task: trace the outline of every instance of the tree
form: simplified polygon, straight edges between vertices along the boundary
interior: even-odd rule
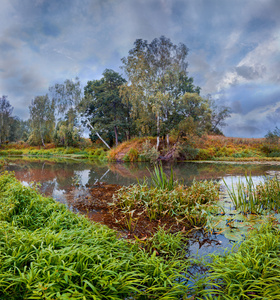
[[[84,113],[89,120],[94,130],[106,136],[112,145],[114,136],[116,145],[118,145],[119,137],[124,135],[129,136],[130,126],[130,120],[128,114],[130,104],[122,102],[119,92],[119,87],[123,85],[126,81],[116,72],[107,68],[103,73],[103,77],[99,80],[88,81],[88,82],[84,90],[84,98],[81,106]],[[90,137],[94,140],[93,136]]]
[[[65,147],[73,146],[77,146],[79,141],[80,141],[80,136],[81,134],[79,125],[77,123],[77,115],[76,111],[72,108],[70,108],[67,113],[66,116],[65,120],[63,120],[59,121],[56,127],[55,133],[54,136],[54,141],[57,146],[67,146]]]
[[[53,104],[55,108],[54,112],[56,121],[56,128],[54,137],[56,145],[71,146],[77,145],[77,142],[80,140],[81,130],[80,126],[78,124],[78,115],[77,110],[82,98],[81,85],[78,77],[76,77],[75,80],[66,79],[63,83],[57,83],[53,86],[49,88]]]
[[[13,108],[9,102],[7,98],[7,96],[3,95],[4,96],[0,97],[0,145],[8,140],[8,139],[10,132],[10,125],[12,121],[11,117],[13,110]]]
[[[274,130],[273,131],[273,132],[269,130],[267,134],[265,135],[266,141],[270,144],[277,144],[279,143],[280,133],[280,129],[276,126]]]
[[[210,105],[212,111],[211,120],[212,128],[211,126],[210,133],[221,135],[223,134],[221,130],[222,127],[226,126],[225,119],[231,116],[231,110],[229,107],[225,106],[218,106],[216,102],[209,97],[208,96]]]
[[[64,118],[69,109],[73,108],[78,106],[81,100],[81,89],[80,82],[78,77],[76,77],[75,80],[66,79],[63,84],[57,83],[51,87],[49,89],[51,96],[52,100],[55,104],[56,113],[56,117]]]
[[[188,52],[188,48],[183,44],[174,45],[168,38],[162,36],[158,39],[154,39],[150,44],[145,40],[137,39],[134,44],[134,48],[129,51],[129,56],[122,58],[123,68],[129,80],[129,82],[121,88],[121,95],[128,97],[132,105],[132,114],[135,119],[138,120],[137,124],[140,131],[145,132],[149,127],[147,122],[153,122],[156,129],[157,141],[157,147],[158,149],[162,123],[169,118],[169,115],[173,113],[176,106],[174,102],[186,92],[199,92],[199,88],[194,87],[192,78],[187,77],[187,64],[186,59]],[[165,127],[168,132],[172,129]]]
[[[55,124],[54,109],[55,111],[54,102],[49,99],[48,95],[43,96],[37,96],[31,103],[31,107],[29,105],[31,134],[28,140],[29,144],[39,145],[41,142],[45,148],[45,142],[50,142],[52,141]]]
[[[177,138],[182,137],[186,137],[196,135],[200,135],[210,130],[212,126],[211,122],[212,114],[212,109],[211,111],[209,100],[202,97],[196,93],[186,93],[178,99],[176,109],[176,114],[173,114],[172,123],[174,129],[173,133],[176,132]]]

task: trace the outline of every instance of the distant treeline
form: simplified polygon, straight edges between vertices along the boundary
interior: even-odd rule
[[[24,141],[32,145],[42,145],[51,142],[58,146],[77,146],[81,139],[83,126],[87,126],[91,132],[90,137],[93,142],[99,139],[98,135],[111,146],[132,137],[151,136],[157,136],[157,148],[160,137],[165,138],[168,145],[170,134],[177,139],[188,139],[194,135],[200,135],[204,133],[222,134],[221,128],[225,125],[225,119],[231,115],[228,107],[217,106],[210,96],[206,98],[200,95],[200,87],[194,85],[194,79],[188,76],[187,69],[188,64],[186,60],[189,49],[183,44],[174,45],[168,38],[162,36],[149,43],[145,40],[137,39],[126,57],[122,58],[122,68],[124,76],[110,69],[105,70],[101,79],[88,81],[83,92],[79,79],[67,79],[62,83],[57,83],[50,87],[48,94],[37,96],[32,100],[29,109],[29,118],[26,122],[12,115],[13,109],[6,95],[0,98],[0,144],[8,142]]]

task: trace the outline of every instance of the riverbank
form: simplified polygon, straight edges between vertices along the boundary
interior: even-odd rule
[[[31,147],[26,144],[14,144],[2,145],[0,149],[0,157],[25,156],[29,156],[77,158],[86,158],[94,160],[98,160],[124,162],[154,162],[159,160],[176,161],[198,161],[249,162],[280,161],[280,145],[277,143],[271,143],[265,138],[260,139],[246,138],[230,138],[222,136],[212,136],[207,135],[200,137],[195,136],[189,141],[176,141],[170,137],[168,145],[165,140],[161,140],[159,149],[156,149],[156,137],[151,137],[135,138],[120,144],[110,150],[104,148],[99,144],[89,144],[80,148],[66,147],[56,147],[52,144],[48,144],[44,147]]]

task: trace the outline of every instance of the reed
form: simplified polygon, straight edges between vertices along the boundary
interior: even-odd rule
[[[138,245],[120,239],[114,231],[99,224],[92,223],[84,217],[71,212],[63,205],[50,198],[44,198],[34,189],[22,186],[15,178],[13,174],[3,173],[0,177],[0,201],[1,205],[0,218],[0,298],[4,300],[9,299],[129,299],[181,299],[189,288],[182,281],[186,266],[177,260],[167,261],[143,249],[139,249]]]
[[[171,168],[169,179],[163,169],[162,164],[159,165],[155,165],[154,170],[153,172],[150,172],[151,177],[150,175],[151,183],[152,187],[160,189],[166,189],[170,191],[174,189],[177,185],[178,187],[178,182],[174,180],[174,178],[173,169]]]

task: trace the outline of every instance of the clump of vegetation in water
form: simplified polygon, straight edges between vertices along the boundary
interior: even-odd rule
[[[50,198],[43,197],[34,189],[22,186],[15,178],[13,174],[3,173],[0,177],[0,201],[1,205],[0,218],[0,291],[1,299],[162,299],[181,299],[186,293],[188,288],[182,281],[186,272],[187,265],[175,260],[167,261],[156,255],[156,251],[152,252],[139,249],[138,245],[120,239],[115,232],[102,225],[92,223],[84,217],[72,213],[63,205]]]
[[[170,191],[174,189],[174,188],[178,186],[178,182],[174,180],[173,170],[171,167],[171,172],[169,178],[168,178],[163,169],[162,165],[158,165],[160,166],[155,166],[154,171],[150,173],[151,175],[151,183],[152,187],[162,189],[166,189]]]
[[[197,299],[238,299],[242,300],[249,299],[279,299],[280,295],[280,291],[279,287],[280,281],[280,231],[268,225],[258,230],[252,231],[247,239],[240,246],[238,250],[233,250],[223,256],[217,255],[212,255],[212,262],[207,266],[211,269],[205,278],[199,282],[198,286]]]
[[[162,220],[167,217],[171,218],[177,222],[183,224],[188,227],[198,227],[206,225],[208,215],[210,210],[215,208],[215,204],[219,196],[219,185],[211,181],[206,181],[200,182],[194,181],[190,187],[187,187],[174,181],[172,171],[169,180],[161,168],[156,167],[152,177],[152,186],[149,186],[147,182],[140,184],[135,184],[128,187],[121,188],[114,196],[114,200],[111,206],[112,212],[116,215],[121,215],[124,227],[133,232],[140,217],[147,217],[150,221],[157,220]]]
[[[246,183],[240,181],[237,183],[236,188],[232,186],[231,188],[225,183],[228,193],[236,208],[236,209],[240,209],[243,213],[247,213],[260,214],[265,210],[269,211],[273,210],[275,211],[279,209],[280,199],[280,185],[277,176],[271,179],[267,179],[266,181],[255,186],[251,176],[245,176]]]

